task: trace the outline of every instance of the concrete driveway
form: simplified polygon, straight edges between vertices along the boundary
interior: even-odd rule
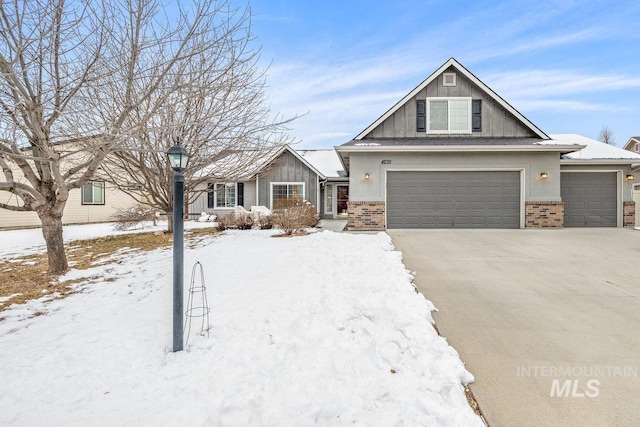
[[[626,229],[586,229],[528,230],[388,230],[396,248],[402,252],[406,268],[416,272],[415,282],[419,289],[440,311],[433,314],[440,332],[457,351],[477,380],[471,388],[490,426],[640,426],[640,232]]]

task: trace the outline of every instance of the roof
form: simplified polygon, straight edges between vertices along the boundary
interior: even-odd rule
[[[634,153],[624,149],[576,134],[551,134],[552,141],[542,141],[541,144],[551,144],[555,143],[566,144],[577,144],[585,146],[580,150],[564,154],[562,158],[566,160],[588,160],[592,161],[601,160],[618,160],[624,163],[640,162],[640,154]]]
[[[464,75],[492,98],[499,104],[521,121],[524,126],[528,127],[531,131],[542,139],[550,139],[547,135],[490,88],[452,57],[421,83],[398,102],[391,108],[368,127],[354,138],[356,140],[361,140],[378,126],[409,101],[447,69],[452,66]]]
[[[516,138],[450,137],[427,137],[425,138],[393,138],[389,139],[377,138],[358,140],[354,140],[339,146],[335,147],[346,170],[349,170],[350,158],[350,153],[355,152],[468,152],[474,153],[485,152],[556,152],[562,154],[570,153],[584,148],[586,146],[576,143],[537,138]]]
[[[254,153],[241,150],[234,152],[220,158],[207,166],[202,168],[194,174],[197,177],[203,177],[207,176],[214,179],[239,180],[250,179],[264,167],[284,151],[287,146],[278,147],[266,152],[257,158]]]
[[[240,151],[222,158],[197,172],[198,177],[210,176],[216,179],[248,180],[254,177],[286,151],[290,153],[308,167],[322,179],[347,177],[338,155],[334,149],[316,150],[294,150],[288,144],[268,152],[256,159],[253,154]]]
[[[334,149],[321,149],[317,150],[296,150],[298,154],[327,178],[337,178],[346,177],[346,173],[344,169],[337,153]]]
[[[626,150],[632,150],[632,146],[637,143],[640,143],[640,136],[634,136],[630,138],[624,146],[623,148]]]

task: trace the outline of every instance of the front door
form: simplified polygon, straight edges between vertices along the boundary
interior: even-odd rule
[[[347,215],[348,204],[349,196],[348,198],[349,189],[348,185],[337,185],[337,199],[336,197],[337,205],[337,215]]]

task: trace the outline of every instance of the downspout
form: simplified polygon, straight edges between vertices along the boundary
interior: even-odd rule
[[[320,187],[320,180],[318,175],[316,173],[316,189],[317,187],[316,196],[316,204],[318,211],[320,208],[320,192],[321,194]],[[319,212],[318,212],[319,214],[321,213]]]
[[[320,200],[322,192],[320,188],[324,188],[325,192],[325,196],[324,198],[326,201],[326,187],[327,179],[323,179],[325,180],[319,181],[319,185],[318,197]],[[318,212],[321,216],[326,215],[326,205],[324,205],[324,208],[322,213]],[[318,208],[319,210],[321,205],[320,202],[321,202],[319,199],[318,204]],[[319,176],[318,179],[319,180]]]

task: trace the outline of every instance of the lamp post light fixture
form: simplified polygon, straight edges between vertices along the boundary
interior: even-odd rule
[[[180,143],[180,139],[176,137],[176,145],[172,146],[166,153],[170,166],[174,171],[173,182],[174,186],[173,197],[173,310],[173,352],[175,352],[183,350],[183,292],[184,270],[184,178],[183,170],[188,166],[189,156],[186,150]]]

